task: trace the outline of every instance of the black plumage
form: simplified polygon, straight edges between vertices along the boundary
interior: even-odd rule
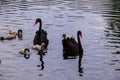
[[[47,48],[49,41],[47,37],[47,32],[43,29],[42,28],[42,20],[39,18],[37,18],[35,22],[35,24],[39,23],[39,30],[37,31],[36,32],[33,42],[34,45],[39,44],[37,45],[42,45],[40,44],[45,43],[45,48]]]
[[[74,38],[70,37],[72,38],[68,37],[66,37],[66,34],[63,34],[63,38],[62,42],[63,48],[63,57],[66,58],[69,56],[75,57],[75,56],[79,55],[79,56],[83,54],[83,50],[80,39],[79,35],[82,35],[82,33],[83,32],[79,31],[77,33],[77,37],[78,43]]]

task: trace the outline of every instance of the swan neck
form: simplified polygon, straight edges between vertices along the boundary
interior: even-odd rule
[[[41,33],[42,27],[42,22],[40,20],[39,25],[39,30]]]
[[[80,49],[81,43],[79,33],[78,31],[77,35],[78,43]]]
[[[39,29],[38,33],[39,31],[38,35],[38,39],[40,42],[39,46],[41,43],[41,36],[42,26],[42,22],[40,20],[39,25]]]
[[[77,34],[78,43],[79,53],[80,58],[82,58],[83,53],[83,49],[81,43],[79,32]]]

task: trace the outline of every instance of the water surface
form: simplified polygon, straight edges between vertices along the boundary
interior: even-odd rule
[[[120,45],[120,1],[118,0],[0,0],[0,36],[6,35],[10,29],[14,30],[21,29],[23,30],[23,38],[24,39],[20,40],[17,38],[13,40],[10,40],[0,41],[0,58],[1,62],[0,67],[0,80],[41,80],[39,79],[46,80],[101,80],[119,80],[120,78],[120,49],[119,51]],[[80,29],[83,33],[83,37],[81,40],[84,51],[82,62],[83,72],[81,77],[78,71],[78,58],[76,59],[63,60],[62,53],[62,34],[65,33],[69,35],[73,34],[76,40],[77,32]],[[41,64],[39,60],[39,55],[38,57],[37,52],[32,50],[31,47],[33,43],[33,40],[35,33],[38,29],[38,25],[34,25],[34,21],[38,17],[42,19],[43,24],[43,28],[48,32],[48,37],[50,44],[48,45],[48,49],[46,54],[43,59],[44,63],[44,69],[40,71],[40,67],[37,66]],[[31,52],[31,56],[30,59],[26,59],[18,53],[19,49],[23,48],[25,47],[29,48]]]

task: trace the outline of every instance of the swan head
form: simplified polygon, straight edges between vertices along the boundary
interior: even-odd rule
[[[43,21],[39,18],[38,18],[35,20],[35,24],[40,23]]]
[[[82,32],[80,31],[76,32],[79,34],[82,39]]]
[[[24,55],[25,60],[26,59],[29,59],[30,57],[30,52],[28,48],[22,48],[24,49],[20,49],[19,54]]]
[[[28,52],[26,51],[30,52],[30,51],[27,47],[26,49],[25,47],[24,52]]]
[[[20,28],[18,31],[18,38],[22,39],[22,30]]]
[[[63,34],[62,36],[65,40],[66,38],[66,34]]]
[[[34,50],[41,51],[42,49],[40,45],[33,45],[32,48]]]

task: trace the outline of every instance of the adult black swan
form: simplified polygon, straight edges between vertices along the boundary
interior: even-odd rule
[[[36,30],[36,34],[34,38],[33,44],[36,45],[42,45],[40,44],[45,43],[45,48],[47,48],[49,41],[47,38],[47,32],[46,31],[42,29],[42,20],[39,18],[37,18],[35,22],[35,24],[39,23],[39,30],[37,32]]]
[[[44,68],[43,54],[43,49],[41,52],[42,45],[42,43],[46,44],[44,45],[44,49],[48,49],[47,48],[49,41],[47,38],[47,32],[46,31],[42,29],[42,20],[39,18],[37,18],[35,22],[35,24],[39,23],[39,30],[37,31],[36,32],[33,42],[34,46],[33,44],[34,49],[35,47],[38,48],[39,46],[39,49],[37,49],[38,51],[39,56],[40,55],[41,66],[41,70],[45,69]],[[38,45],[37,47],[35,46]],[[40,48],[40,47],[41,47],[41,48]]]
[[[83,50],[80,39],[80,35],[82,38],[82,33],[83,32],[79,31],[77,33],[77,38],[78,42],[72,37],[66,37],[66,34],[63,34],[63,38],[62,42],[63,48],[63,55],[64,59],[66,59],[70,56],[73,58],[77,58],[75,57],[79,55],[82,59],[83,51]]]

